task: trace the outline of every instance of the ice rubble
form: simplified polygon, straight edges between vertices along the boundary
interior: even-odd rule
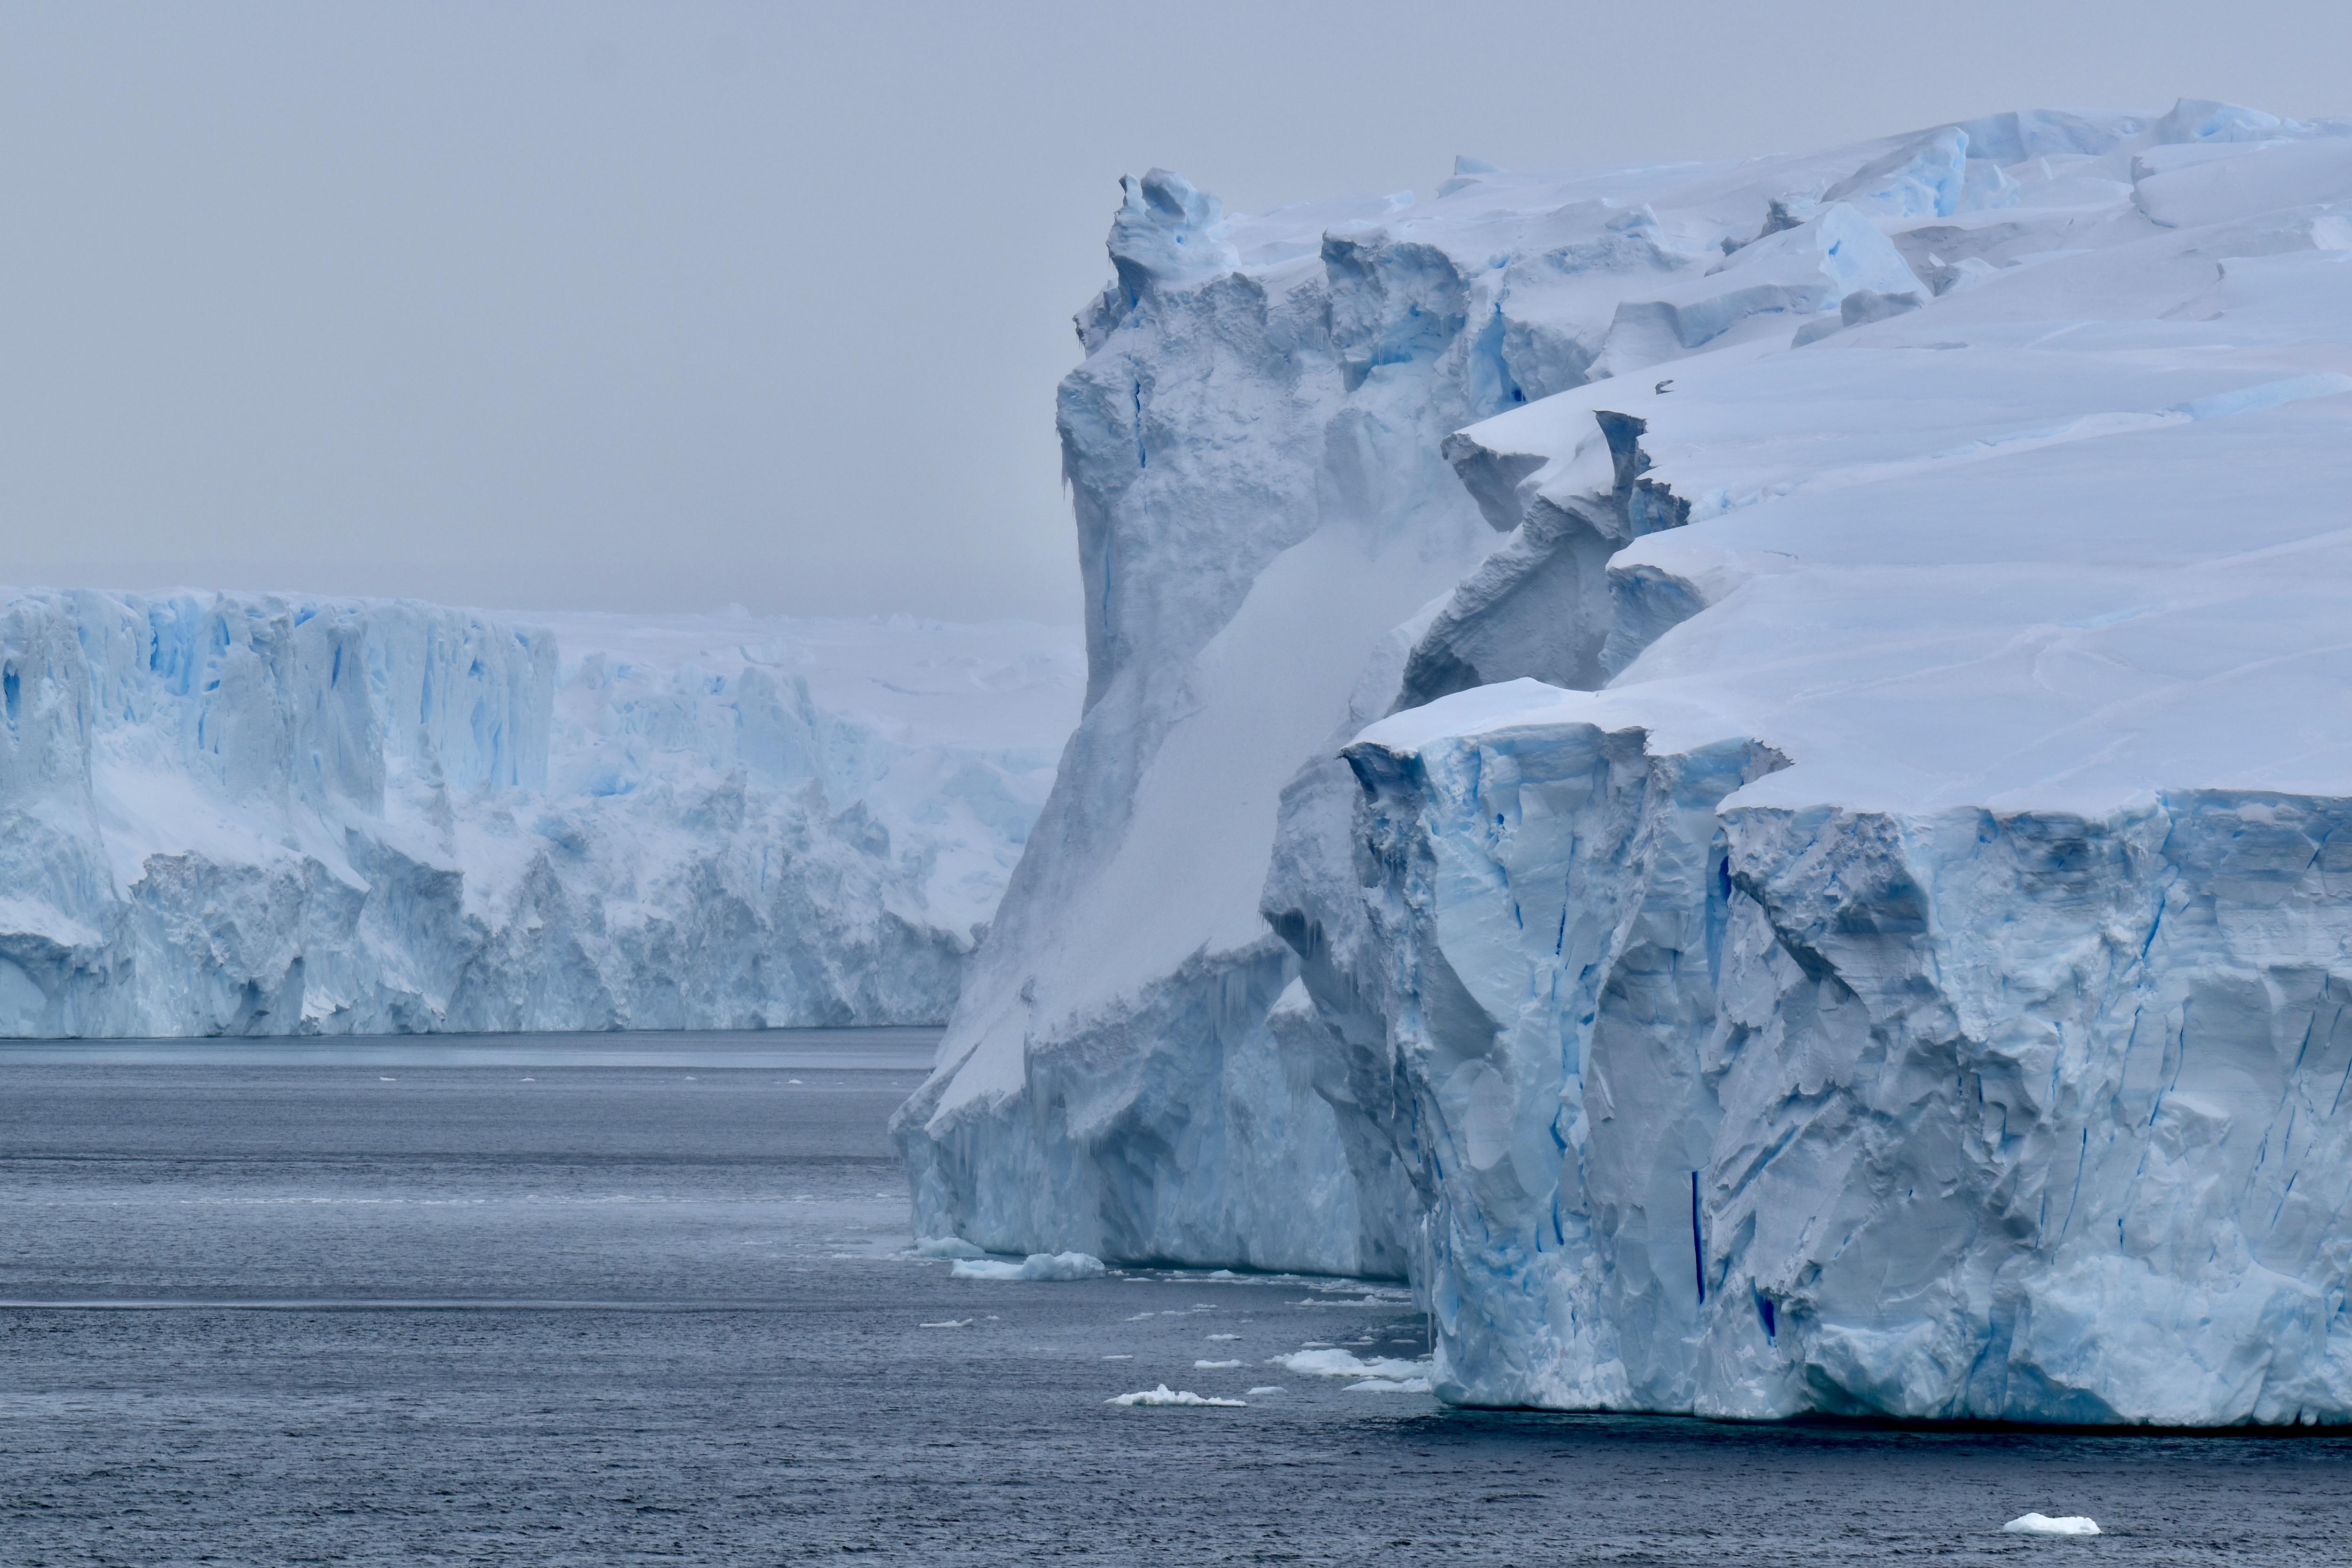
[[[1811,1410],[2078,1423],[2351,1420],[2351,729],[2346,690],[2352,144],[2346,127],[2188,100],[2163,115],[2011,113],[1823,153],[1570,176],[1510,174],[1465,161],[1439,193],[1224,219],[1213,200],[1161,171],[1128,184],[1110,245],[1118,279],[1078,319],[1086,362],[1063,384],[1060,418],[1088,596],[1089,706],[926,1087],[900,1115],[921,1231],[1110,1258],[1409,1276],[1435,1321],[1434,1387],[1453,1402],[1780,1416]]]
[[[413,603],[228,594],[3,591],[0,613],[0,1035],[136,1035],[770,1026],[937,1021],[953,1003],[961,960],[991,910],[1047,787],[1079,690],[1076,647],[1049,627],[763,620],[739,613],[644,621],[575,615],[517,621]]]

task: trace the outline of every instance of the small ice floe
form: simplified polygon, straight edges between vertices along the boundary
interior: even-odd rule
[[[1148,1310],[1126,1317],[1122,1321],[1136,1321],[1151,1320],[1160,1314],[1154,1311]]]
[[[1133,1353],[1104,1354],[1100,1359],[1110,1362],[1124,1362],[1135,1359]]]
[[[1194,1362],[1193,1365],[1196,1370],[1219,1370],[1237,1368],[1243,1364],[1238,1359],[1214,1360],[1200,1359]]]
[[[1229,1268],[1219,1268],[1209,1273],[1206,1278],[1213,1279],[1234,1279],[1241,1278],[1236,1272]]]
[[[534,1077],[525,1077],[519,1081],[529,1083],[536,1081]]]
[[[2030,1512],[2006,1522],[2002,1527],[2003,1532],[2042,1536],[2095,1536],[2102,1533],[2095,1520],[2083,1516],[2049,1517],[2038,1512]]]
[[[1360,1358],[1347,1350],[1333,1348],[1311,1348],[1270,1359],[1269,1363],[1301,1375],[1381,1380],[1392,1383],[1420,1381],[1423,1385],[1419,1392],[1427,1392],[1428,1362],[1381,1357]]]
[[[1091,1255],[1072,1251],[1051,1255],[1032,1253],[1021,1263],[984,1258],[961,1258],[951,1266],[952,1278],[971,1279],[1035,1281],[1064,1281],[1101,1278],[1107,1273],[1106,1265]]]
[[[787,1079],[785,1081],[787,1085],[795,1086],[803,1085],[803,1080],[796,1079]]]
[[[1242,1336],[1236,1333],[1222,1332],[1206,1335],[1207,1340],[1213,1342],[1228,1342],[1239,1340]]]
[[[926,1329],[955,1329],[971,1326],[975,1320],[970,1319],[923,1322],[919,1325]]]
[[[914,1250],[922,1257],[932,1258],[962,1259],[981,1258],[986,1256],[984,1249],[959,1237],[920,1238],[916,1242]]]
[[[389,1083],[397,1081],[395,1078],[380,1076],[378,1081]]]
[[[1248,1396],[1254,1397],[1278,1394],[1286,1392],[1282,1385],[1255,1385],[1246,1391]]]
[[[1428,1377],[1414,1377],[1400,1379],[1375,1377],[1350,1384],[1345,1392],[1413,1394],[1430,1394],[1433,1386]]]
[[[1106,1401],[1107,1405],[1124,1406],[1150,1405],[1154,1406],[1190,1406],[1245,1407],[1245,1401],[1241,1400],[1202,1396],[1190,1391],[1174,1391],[1163,1384],[1152,1389],[1115,1396]]]

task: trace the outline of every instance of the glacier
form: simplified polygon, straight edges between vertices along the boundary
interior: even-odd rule
[[[408,602],[235,593],[0,590],[0,1036],[132,1036],[774,1026],[940,1022],[1045,798],[1083,687],[1073,633],[1030,625],[581,614],[509,617]]]
[[[1509,173],[1465,157],[1438,190],[1238,216],[1165,170],[1126,182],[1108,242],[1115,279],[1076,319],[1084,358],[1058,401],[1087,601],[1086,712],[922,1089],[898,1116],[920,1235],[963,1237],[989,1250],[1406,1278],[1433,1321],[1433,1388],[1452,1403],[1778,1418],[1811,1413],[2094,1425],[2352,1422],[2352,711],[2346,706],[2352,552],[2352,126],[2187,100],[2162,114],[2021,110],[1813,153],[1570,174]]]

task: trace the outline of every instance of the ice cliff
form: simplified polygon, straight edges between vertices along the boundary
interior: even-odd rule
[[[2346,127],[2188,100],[2163,115],[2016,112],[1816,154],[1565,176],[1509,174],[1465,158],[1430,201],[1400,196],[1236,218],[1171,174],[1129,183],[1059,407],[1088,596],[1087,712],[924,1089],[899,1116],[921,1228],[1007,1250],[1409,1275],[1435,1321],[1438,1393],[1459,1403],[1780,1416],[1811,1411],[2085,1423],[2352,1421],[2352,144]]]
[[[415,603],[236,595],[0,591],[0,1035],[111,1035],[701,1027],[938,1021],[952,1006],[963,957],[987,920],[1045,795],[1079,696],[1081,671],[1067,634],[1041,626],[763,620],[739,614],[651,620],[573,615],[517,622]]]

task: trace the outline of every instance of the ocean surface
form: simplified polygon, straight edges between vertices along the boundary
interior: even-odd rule
[[[910,1252],[904,1179],[883,1125],[927,1066],[933,1032],[913,1030],[282,1042],[0,1043],[0,1563],[2343,1563],[2352,1537],[2352,1438],[1950,1432],[1449,1411],[1420,1393],[1373,1392],[1268,1363],[1313,1344],[1409,1361],[1427,1331],[1402,1291],[1351,1282],[1146,1269],[1067,1284],[968,1281]],[[2001,1522],[2027,1511],[2094,1516],[2106,1534],[2082,1542],[2003,1536]],[[1120,1406],[1105,1401],[1163,1384],[1240,1406]]]

